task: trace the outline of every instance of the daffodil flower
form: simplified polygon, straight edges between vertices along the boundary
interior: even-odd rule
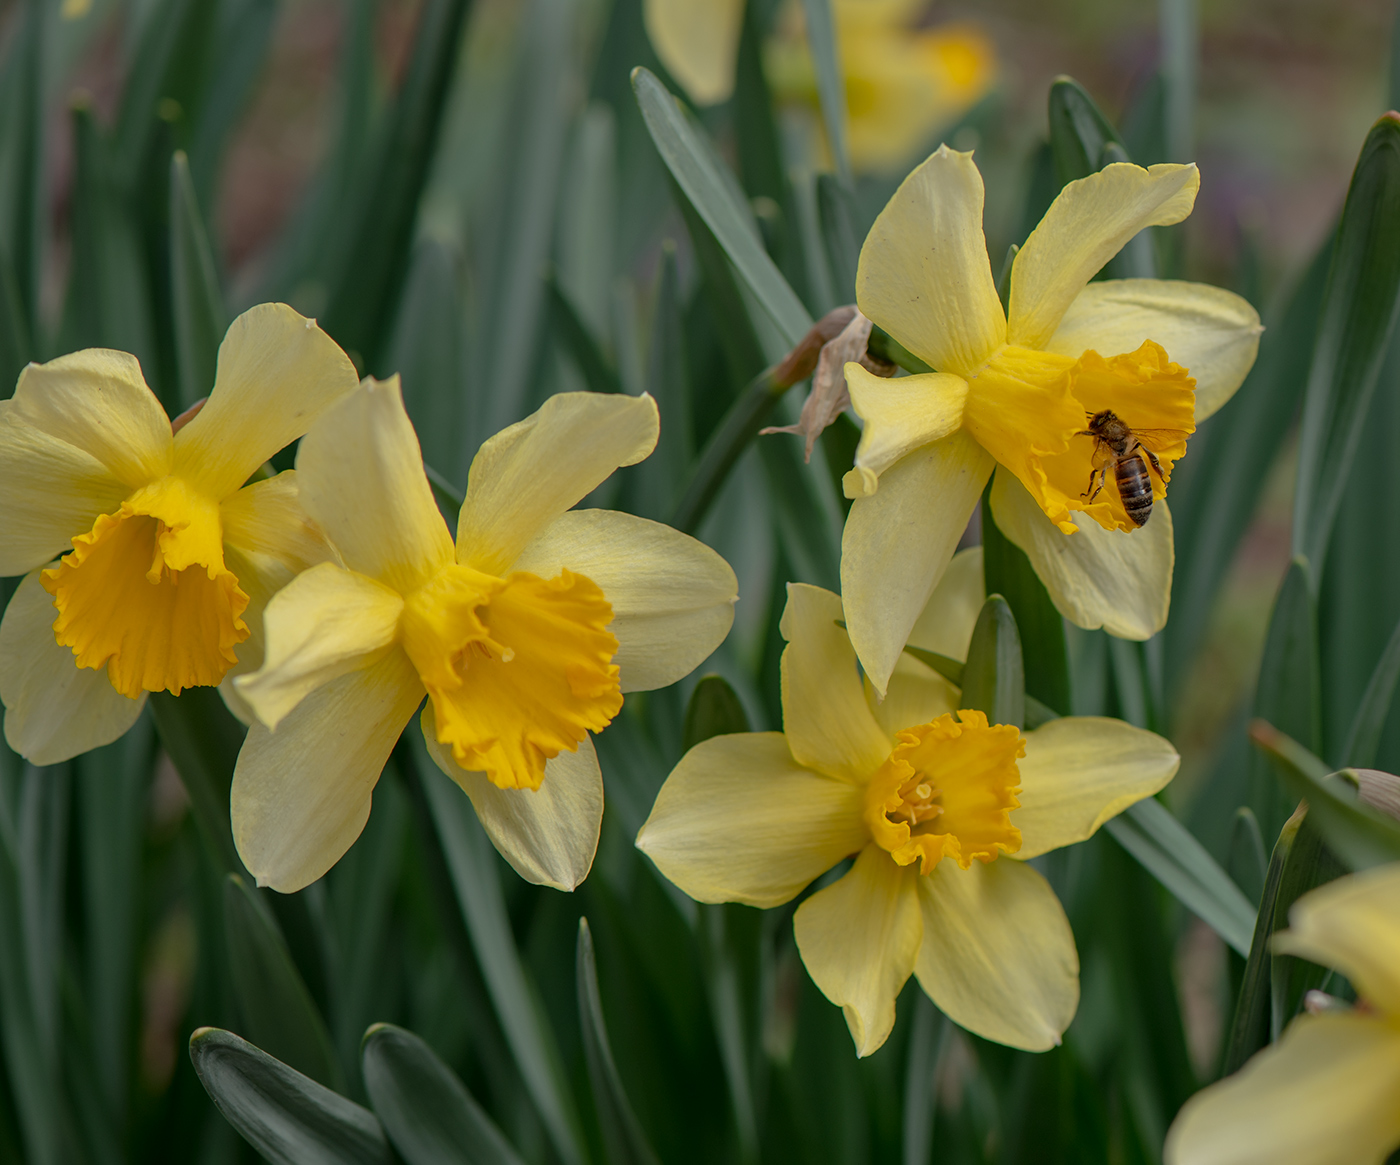
[[[251,727],[237,762],[232,787],[232,819],[237,850],[260,884],[291,892],[317,879],[345,853],[368,820],[372,792],[392,747],[426,694],[422,731],[435,762],[466,791],[493,842],[523,878],[570,890],[587,874],[597,843],[603,800],[601,775],[591,740],[620,710],[623,692],[663,687],[687,674],[722,642],[732,622],[737,582],[727,563],[708,547],[665,526],[624,513],[570,509],[619,467],[646,458],[658,439],[658,412],[653,398],[571,392],[551,397],[534,415],[487,440],[472,464],[454,541],[433,499],[396,377],[383,383],[368,380],[303,438],[297,460],[302,502],[341,555],[300,575],[267,604],[264,666],[234,683],[261,723]]]
[[[1381,1165],[1400,1145],[1400,865],[1388,865],[1334,881],[1300,898],[1289,911],[1291,929],[1274,936],[1273,950],[1339,969],[1357,990],[1362,1006],[1301,1016],[1291,1023],[1280,1040],[1253,1057],[1240,1072],[1198,1094],[1185,1105],[1168,1134],[1164,1155],[1167,1165],[1248,1165],[1266,1161],[1273,1165]]]
[[[1144,640],[1162,628],[1167,618],[1174,550],[1165,486],[1192,430],[1235,393],[1254,361],[1261,329],[1255,309],[1233,293],[1205,285],[1153,279],[1089,281],[1139,230],[1182,220],[1192,209],[1199,181],[1195,166],[1116,164],[1064,187],[1015,258],[1010,276],[1009,314],[1002,311],[982,232],[983,184],[971,156],[942,147],[907,178],[878,217],[861,251],[856,284],[859,309],[936,372],[887,380],[848,365],[849,392],[864,429],[844,491],[854,499],[842,539],[842,587],[856,651],[877,689],[882,691],[909,632],[948,561],[993,469],[992,508],[998,527],[1025,552],[1061,613],[1077,625]],[[1129,426],[1155,459],[1150,475],[1155,506],[1142,528],[1126,514],[1104,446],[1085,426],[1105,410]]]
[[[835,0],[833,7],[840,63],[846,90],[850,156],[853,167],[861,171],[887,170],[903,163],[937,131],[953,122],[988,91],[996,72],[995,50],[985,35],[970,25],[918,28],[925,0]],[[646,0],[643,11],[648,36],[662,64],[697,105],[714,105],[732,96],[745,0]],[[817,113],[820,109],[816,73],[808,47],[801,5],[794,0],[785,6],[764,52],[765,71],[778,103]]]
[[[35,764],[55,763],[119,738],[139,716],[148,692],[218,684],[238,661],[269,592],[294,571],[330,555],[324,541],[299,508],[294,473],[244,485],[270,456],[302,435],[319,414],[355,389],[358,377],[348,358],[315,323],[282,304],[264,304],[235,319],[219,350],[216,383],[201,410],[176,433],[133,355],[90,348],[24,369],[12,400],[0,403],[0,575],[25,574],[0,623],[0,688],[8,744]]]
[[[778,907],[847,856],[852,868],[799,905],[794,922],[798,949],[814,982],[844,1013],[859,1056],[878,1050],[893,1027],[896,998],[912,972],[942,1012],[973,1033],[1020,1048],[1040,1051],[1056,1045],[1078,1007],[1078,958],[1070,925],[1052,888],[1025,860],[1090,837],[1105,820],[1164,786],[1176,772],[1179,757],[1166,740],[1117,720],[1075,717],[1055,720],[1024,734],[1015,726],[991,724],[980,711],[958,710],[959,690],[907,653],[894,671],[882,702],[860,675],[838,596],[816,587],[791,583],[780,629],[788,644],[780,661],[784,731],[718,736],[693,747],[667,779],[636,842],[667,878],[696,900]],[[913,632],[912,644],[963,659],[984,597],[981,551],[975,548],[957,556]]]

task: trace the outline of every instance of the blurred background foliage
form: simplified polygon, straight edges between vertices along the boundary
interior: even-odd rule
[[[732,636],[700,673],[672,689],[634,697],[598,742],[609,798],[595,871],[573,896],[524,885],[496,855],[460,794],[427,759],[415,725],[393,755],[363,837],[323,881],[292,897],[252,889],[229,843],[226,790],[240,731],[211,691],[162,700],[120,743],[46,770],[0,754],[0,1159],[48,1163],[254,1160],[458,1162],[1157,1162],[1165,1129],[1185,1097],[1275,1035],[1321,974],[1263,951],[1294,896],[1350,865],[1357,812],[1345,789],[1323,824],[1286,820],[1307,783],[1346,763],[1400,770],[1400,717],[1394,714],[1400,497],[1388,465],[1400,438],[1400,345],[1389,346],[1389,308],[1324,301],[1333,232],[1367,128],[1395,97],[1390,0],[1298,0],[932,4],[914,23],[972,25],[993,49],[987,91],[892,170],[836,179],[811,144],[813,111],[775,100],[762,44],[788,14],[776,0],[749,0],[731,100],[697,112],[742,237],[760,241],[793,292],[789,323],[851,301],[859,240],[905,171],[939,140],[978,152],[993,265],[1027,234],[1060,185],[1123,151],[1135,161],[1198,160],[1204,177],[1195,214],[1110,270],[1212,281],[1245,294],[1270,324],[1254,375],[1195,439],[1172,487],[1178,557],[1169,627],[1145,646],[1067,628],[1069,712],[1115,714],[1170,735],[1186,762],[1164,801],[1201,844],[1156,877],[1233,881],[1261,914],[1253,943],[1226,944],[1133,861],[1185,842],[1152,813],[1045,863],[1073,922],[1083,967],[1083,1003],[1061,1049],[1020,1054],[958,1032],[911,984],[887,1046],[858,1063],[841,1018],[804,975],[784,910],[696,906],[663,881],[630,844],[662,780],[687,746],[716,732],[779,727],[777,620],[787,579],[837,586],[841,495],[857,431],[843,418],[804,466],[796,438],[766,437],[746,449],[694,530],[735,565],[742,595]],[[133,351],[172,416],[206,394],[226,322],[250,303],[279,298],[318,318],[367,374],[402,373],[406,399],[444,500],[461,488],[479,442],[559,390],[651,391],[663,414],[658,453],[599,488],[590,502],[670,520],[709,441],[753,381],[796,341],[665,165],[632,89],[639,64],[680,93],[649,44],[637,0],[0,0],[0,394],[28,361],[95,344]],[[1304,390],[1326,424],[1356,423],[1357,445],[1322,468],[1345,494],[1334,526],[1292,515]],[[1377,391],[1329,404],[1324,337],[1370,310]],[[1289,784],[1247,742],[1250,716],[1267,718],[1318,757],[1277,745]],[[775,405],[780,420],[795,421],[800,390]]]

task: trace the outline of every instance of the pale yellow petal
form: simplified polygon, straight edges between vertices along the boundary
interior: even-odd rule
[[[1043,877],[1027,864],[1002,858],[987,864],[975,861],[968,871],[945,859],[926,877],[917,880],[925,930],[914,973],[939,1009],[965,1029],[990,1040],[1031,1051],[1045,1051],[1057,1045],[1076,1012],[1079,998],[1079,964],[1073,934],[1058,898]]]
[[[237,490],[268,458],[303,435],[322,414],[356,390],[359,379],[349,358],[317,324],[284,304],[267,303],[254,306],[233,321],[220,347],[215,382],[202,409],[175,437],[176,462],[180,472],[213,496],[223,498]]]
[[[906,655],[899,663],[891,676],[883,700],[879,698],[869,680],[865,680],[867,701],[877,722],[893,746],[895,736],[899,731],[928,723],[959,708],[960,690],[928,666]]]
[[[688,751],[664,783],[635,843],[668,879],[693,898],[703,902],[738,902],[765,908],[781,905],[869,839],[863,820],[864,795],[862,787],[810,771],[795,762],[782,733],[722,735],[708,739]]]
[[[146,701],[145,693],[133,700],[114,690],[105,669],[78,668],[72,650],[56,643],[52,627],[56,615],[52,598],[39,582],[38,570],[23,578],[0,621],[0,700],[5,705],[4,732],[9,747],[36,765],[55,764],[120,738],[138,717]]]
[[[1147,279],[1093,281],[1074,299],[1045,349],[1077,358],[1090,349],[1105,357],[1136,351],[1148,338],[1161,345],[1172,361],[1187,368],[1196,382],[1194,418],[1197,424],[1218,410],[1238,389],[1254,363],[1263,329],[1257,311],[1243,298],[1222,288],[1188,282]]]
[[[1009,540],[1025,552],[1059,612],[1076,625],[1091,630],[1099,627],[1120,638],[1146,641],[1166,624],[1175,554],[1171,516],[1165,500],[1155,503],[1146,526],[1131,532],[1109,531],[1083,515],[1073,515],[1078,532],[1067,536],[1054,525],[1013,475],[999,471],[994,479],[991,502],[997,524]]]
[[[787,603],[780,622],[780,631],[787,644],[781,659],[781,681],[784,728],[793,757],[801,764],[832,776],[863,783],[888,758],[891,743],[872,716],[865,698],[855,652],[845,631],[838,624],[844,620],[840,596],[808,584],[787,583]]]
[[[398,376],[383,382],[367,379],[359,389],[325,415],[302,440],[297,457],[299,495],[303,507],[339,551],[346,566],[409,594],[453,559],[452,541],[424,473],[420,445],[403,405]]]
[[[840,578],[851,642],[877,691],[883,693],[905,645],[953,555],[994,465],[989,455],[966,434],[961,432],[909,455],[883,475],[878,493],[854,501],[844,527]]]
[[[1181,1111],[1168,1134],[1163,1156],[1167,1165],[1382,1165],[1400,1141],[1400,1029],[1357,1014],[1304,1015],[1291,1024],[1280,1041],[1253,1057],[1240,1072],[1192,1097]]]
[[[1019,808],[1012,813],[1012,822],[1022,833],[1022,847],[1014,856],[1023,860],[1087,839],[1105,822],[1134,803],[1161,790],[1175,774],[1181,760],[1168,740],[1119,720],[1096,717],[1067,717],[1049,722],[1025,735],[1025,756],[1019,762],[1022,784]]]
[[[894,1024],[896,999],[913,969],[923,930],[914,882],[919,879],[913,867],[897,865],[887,852],[872,843],[864,848],[849,871],[841,879],[805,900],[794,915],[796,942],[809,975],[827,998],[843,1010],[858,1056],[867,1056],[882,1047]]]
[[[554,519],[570,509],[621,466],[635,464],[650,455],[659,434],[659,413],[652,397],[578,392],[553,395],[532,416],[499,432],[483,444],[471,466],[466,497],[459,516],[457,532],[457,560],[490,574],[501,574]]]
[[[406,655],[397,648],[366,669],[341,676],[311,694],[272,732],[258,724],[251,727],[237,760],[231,794],[233,834],[241,859],[260,884],[289,894],[320,878],[353,845],[369,816],[373,788],[394,745],[424,696],[424,689]]]
[[[1129,163],[1116,163],[1064,187],[1013,261],[1007,342],[1029,348],[1042,348],[1051,340],[1068,308],[1096,273],[1143,228],[1178,223],[1190,214],[1199,186],[1199,173],[1193,165],[1161,164],[1145,169]]]
[[[22,575],[70,549],[72,536],[89,531],[99,514],[115,511],[132,490],[118,479],[91,454],[23,420],[12,400],[0,402],[0,576]]]
[[[564,568],[587,577],[601,588],[614,613],[609,629],[620,645],[613,661],[619,668],[623,692],[662,688],[686,676],[715,650],[724,639],[733,622],[738,583],[728,563],[708,546],[667,526],[632,515],[602,510],[572,510],[557,517],[522,553],[509,569],[551,578]]]
[[[388,648],[398,638],[398,620],[405,604],[398,592],[370,578],[330,563],[322,563],[299,575],[268,602],[264,614],[264,662],[258,671],[238,677],[233,687],[263,724],[273,730],[311,692],[340,676],[366,668],[372,657]]]
[[[983,551],[980,545],[956,552],[909,635],[908,644],[965,662],[972,634],[986,598]]]
[[[439,743],[431,700],[422,712],[422,730],[429,754],[440,769],[463,789],[471,800],[481,824],[497,849],[521,877],[532,883],[572,892],[588,876],[599,841],[604,799],[602,776],[592,738],[586,736],[574,752],[561,752],[547,762],[540,789],[496,787],[484,773],[465,771],[454,760],[451,747]]]
[[[295,470],[289,470],[241,489],[221,502],[220,515],[223,525],[225,562],[250,600],[243,616],[249,635],[234,648],[238,660],[219,684],[220,693],[233,714],[245,724],[252,724],[257,717],[233,686],[238,677],[261,668],[264,655],[264,612],[270,599],[302,571],[320,563],[339,559],[319,528],[301,508]]]
[[[133,490],[170,472],[173,446],[169,421],[161,405],[144,380],[138,360],[127,353],[104,349],[85,349],[42,364],[29,364],[22,373],[6,414],[89,454],[115,478]]]
[[[737,53],[744,7],[743,0],[645,0],[643,11],[646,30],[654,50],[667,71],[685,90],[693,102],[701,107],[726,101],[733,93]]]
[[[221,502],[220,510],[225,546],[236,546],[246,557],[277,564],[293,574],[325,561],[334,561],[337,556],[319,527],[304,510],[300,502],[298,476],[293,469],[244,487]]]
[[[1006,340],[1006,324],[989,261],[982,229],[984,187],[971,153],[952,151],[945,144],[906,178],[876,220],[862,248],[857,272],[857,303],[864,314],[937,371],[967,376]]]
[[[1375,868],[1332,882],[1298,899],[1289,912],[1290,929],[1274,938],[1274,949],[1342,970],[1362,997],[1393,1019],[1400,1020],[1400,862]]]
[[[969,384],[960,377],[942,372],[895,378],[877,377],[856,363],[846,364],[846,378],[853,408],[864,424],[855,456],[855,468],[863,478],[871,474],[876,482],[883,472],[911,452],[951,434],[960,427]],[[867,482],[866,492],[875,493],[874,482]]]

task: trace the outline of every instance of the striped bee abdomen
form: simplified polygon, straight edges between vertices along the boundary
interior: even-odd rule
[[[1129,457],[1118,460],[1114,469],[1117,487],[1128,517],[1139,527],[1145,524],[1150,516],[1153,504],[1153,488],[1144,457],[1138,452]]]

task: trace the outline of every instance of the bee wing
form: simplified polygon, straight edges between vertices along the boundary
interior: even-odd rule
[[[1155,453],[1160,453],[1186,441],[1189,434],[1183,430],[1171,429],[1140,429],[1134,428],[1132,432],[1135,439],[1145,448]]]

